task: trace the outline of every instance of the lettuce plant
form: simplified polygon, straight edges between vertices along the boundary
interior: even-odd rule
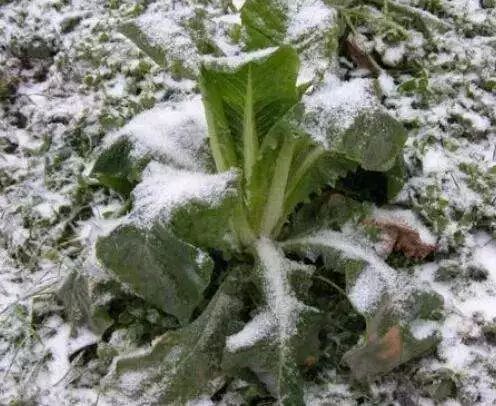
[[[132,197],[132,208],[118,226],[97,241],[96,254],[102,264],[125,286],[153,306],[177,318],[181,327],[157,338],[149,350],[116,358],[109,380],[114,389],[147,404],[184,404],[195,397],[214,394],[231,377],[260,382],[282,405],[304,405],[300,370],[318,361],[326,309],[320,308],[312,290],[317,277],[339,273],[346,279],[345,293],[353,306],[365,319],[367,328],[363,339],[343,357],[356,380],[367,381],[432,348],[437,339],[433,331],[421,335],[413,326],[426,325],[438,315],[441,302],[437,296],[412,285],[407,276],[391,268],[350,225],[352,208],[361,206],[349,198],[337,206],[330,205],[327,193],[334,188],[347,188],[343,181],[361,173],[382,174],[390,196],[401,186],[401,154],[406,135],[401,125],[381,108],[374,95],[373,84],[361,78],[345,84],[330,74],[311,87],[298,85],[299,54],[291,44],[283,43],[232,57],[206,57],[198,67],[201,96],[155,109],[145,120],[130,123],[98,159],[92,173],[104,184]],[[144,122],[161,114],[164,118],[161,143],[153,144],[148,136],[135,136]]]

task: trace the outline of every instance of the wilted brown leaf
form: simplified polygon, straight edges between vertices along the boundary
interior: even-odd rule
[[[379,228],[382,232],[382,240],[386,253],[390,253],[393,251],[397,251],[402,252],[407,258],[423,259],[430,254],[436,251],[437,246],[433,244],[428,244],[422,241],[419,232],[404,224],[396,222],[383,220],[379,221],[375,220],[370,220],[365,223],[371,224]]]
[[[390,328],[386,334],[379,340],[380,349],[377,355],[379,359],[393,363],[396,363],[400,361],[402,350],[402,340],[400,328],[397,325]]]
[[[346,49],[348,55],[359,68],[367,69],[375,75],[380,75],[381,69],[372,57],[359,46],[357,42],[353,37],[349,36],[344,42]]]

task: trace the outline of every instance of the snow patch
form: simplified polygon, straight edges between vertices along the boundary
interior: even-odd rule
[[[272,314],[268,312],[262,312],[257,315],[248,323],[244,327],[241,331],[228,337],[226,343],[226,348],[228,351],[233,352],[251,346],[260,341],[270,336],[272,331],[275,326]]]
[[[231,56],[217,57],[206,55],[202,57],[202,61],[206,66],[225,69],[225,70],[234,71],[239,68],[243,65],[247,63],[264,59],[268,57],[279,49],[278,47],[270,47],[251,52],[240,53],[240,54]]]
[[[425,320],[414,320],[410,325],[410,331],[415,339],[422,340],[432,336],[439,330],[439,323],[431,321]]]
[[[287,241],[285,244],[290,245],[297,244],[304,245],[320,245],[332,248],[337,250],[346,258],[365,261],[368,264],[358,277],[354,285],[349,293],[350,300],[356,309],[361,312],[367,312],[371,311],[378,305],[381,298],[386,291],[392,291],[392,287],[395,286],[395,292],[399,292],[398,279],[395,271],[391,268],[371,249],[345,236],[341,233],[327,230],[323,230],[304,238]]]
[[[151,226],[154,220],[158,218],[164,222],[168,221],[173,210],[190,202],[205,204],[212,206],[216,206],[229,196],[234,196],[236,192],[235,182],[237,178],[236,172],[232,171],[216,174],[208,174],[177,169],[152,161],[144,170],[142,180],[133,191],[134,207],[130,217],[136,219],[144,225]]]
[[[203,104],[199,95],[194,97],[174,104],[169,103],[155,107],[138,115],[116,133],[112,134],[106,139],[105,144],[108,145],[123,137],[128,137],[133,145],[133,154],[137,157],[150,155],[159,160],[174,164],[184,169],[197,170],[204,170],[205,160],[202,154],[202,149],[206,143],[207,129]]]
[[[332,143],[332,132],[341,132],[348,129],[363,110],[373,108],[377,102],[373,92],[372,81],[367,79],[359,78],[344,82],[335,76],[331,75],[327,75],[321,87],[316,90],[311,94],[303,96],[303,102],[307,111],[309,116],[312,117],[311,122],[305,123],[305,128],[316,141],[329,149]]]

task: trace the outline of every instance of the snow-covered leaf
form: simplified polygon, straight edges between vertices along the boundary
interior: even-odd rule
[[[173,3],[157,3],[150,6],[147,11],[135,19],[121,24],[119,30],[155,62],[160,66],[167,69],[173,77],[194,79],[198,75],[199,54],[206,54],[223,55],[221,51],[211,36],[211,32],[206,25],[211,24],[213,15],[209,15],[212,10],[200,5],[196,6],[190,5],[176,8]]]
[[[341,23],[336,10],[328,6],[321,0],[298,0],[287,2],[275,0],[247,0],[241,10],[241,17],[247,49],[251,50],[287,44],[294,46],[297,50],[302,62],[302,70],[299,76],[299,83],[308,82],[314,80],[317,74],[327,69],[337,53],[339,35],[342,29]]]
[[[303,102],[306,114],[303,120],[303,127],[317,142],[322,144],[325,148],[341,154],[360,165],[364,170],[385,172],[391,169],[398,163],[397,159],[406,140],[406,132],[400,123],[383,110],[373,89],[372,81],[365,79],[354,79],[350,81],[344,82],[329,74],[318,88],[303,97]]]
[[[414,285],[405,276],[391,268],[374,252],[363,245],[359,240],[347,236],[340,232],[324,230],[303,237],[287,241],[282,245],[285,250],[313,260],[322,257],[325,270],[344,273],[346,277],[347,295],[354,308],[365,317],[367,325],[366,336],[358,346],[345,354],[344,360],[350,367],[355,378],[364,381],[389,371],[399,365],[432,349],[438,341],[435,328],[425,336],[420,337],[413,332],[414,323],[435,319],[439,317],[443,302],[440,296],[424,287]]]
[[[257,255],[256,275],[266,304],[240,331],[228,337],[223,360],[224,367],[229,371],[239,372],[240,368],[249,368],[265,384],[281,405],[296,405],[303,404],[303,394],[301,388],[299,365],[303,365],[309,357],[316,359],[318,355],[318,323],[321,317],[318,310],[304,304],[297,296],[291,282],[295,275],[307,279],[311,277],[314,268],[288,260],[274,242],[267,239],[261,239],[255,244]]]
[[[213,263],[207,253],[197,246],[220,248],[230,246],[229,231],[229,222],[237,191],[236,174],[232,172],[221,174],[209,174],[176,169],[156,162],[151,162],[144,171],[142,180],[133,191],[133,207],[123,224],[114,229],[110,234],[99,239],[96,246],[96,252],[98,259],[134,292],[162,310],[177,317],[183,324],[188,321],[194,309],[203,300],[203,292],[209,282]]]
[[[103,151],[99,156],[92,169],[91,176],[97,178],[101,184],[124,195],[128,195],[139,180],[140,175],[148,160],[147,158],[143,158],[133,159],[132,155],[132,145],[130,141],[126,139],[122,139],[117,141],[108,148]]]
[[[184,404],[201,395],[211,395],[222,386],[224,381],[221,366],[221,360],[226,338],[240,327],[243,308],[243,285],[234,273],[227,277],[203,313],[190,325],[175,331],[171,331],[156,339],[149,350],[139,353],[123,356],[117,359],[109,380],[114,386],[111,390],[116,390],[126,396],[129,401],[141,404]]]
[[[92,170],[92,176],[98,178],[102,184],[123,193],[129,193],[140,179],[143,169],[150,160],[161,162],[182,169],[186,169],[194,171],[208,171],[211,165],[211,158],[206,146],[207,129],[203,105],[199,95],[177,103],[164,103],[138,115],[117,132],[107,135],[102,153],[98,157]]]
[[[180,240],[166,227],[159,223],[155,223],[151,228],[141,227],[131,224],[126,224],[118,227],[107,236],[99,239],[96,246],[97,255],[100,261],[117,276],[119,280],[128,286],[131,290],[162,310],[177,317],[182,324],[188,322],[194,309],[203,299],[203,292],[209,282],[213,265],[212,261],[206,253],[195,247]]]

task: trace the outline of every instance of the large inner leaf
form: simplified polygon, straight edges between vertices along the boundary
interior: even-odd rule
[[[211,148],[218,170],[223,171],[235,166],[244,170],[245,177],[249,178],[252,166],[258,156],[258,149],[267,133],[280,118],[298,101],[299,95],[295,85],[299,64],[296,52],[291,47],[282,47],[248,55],[248,59],[238,58],[220,58],[204,64],[201,69],[200,82],[207,118]]]

